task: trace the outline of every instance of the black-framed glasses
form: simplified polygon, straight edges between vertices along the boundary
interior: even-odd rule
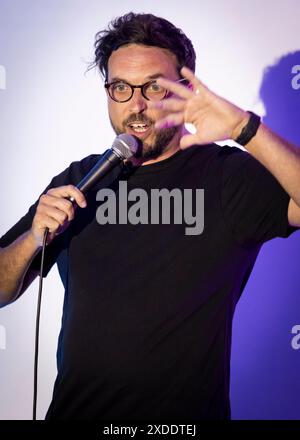
[[[104,87],[108,90],[109,95],[113,100],[117,102],[122,103],[129,101],[132,97],[134,93],[134,89],[139,88],[141,89],[142,96],[146,99],[150,101],[159,101],[168,97],[171,93],[166,88],[160,85],[154,80],[149,81],[141,85],[132,85],[127,82],[120,80],[109,83],[105,83]],[[182,82],[188,84],[188,80],[184,78],[180,79],[175,82]]]

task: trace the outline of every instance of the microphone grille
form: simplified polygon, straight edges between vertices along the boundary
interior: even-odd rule
[[[134,136],[124,133],[117,136],[112,146],[112,149],[114,149],[116,153],[120,155],[123,159],[127,159],[131,157],[137,153],[139,145],[138,141]]]

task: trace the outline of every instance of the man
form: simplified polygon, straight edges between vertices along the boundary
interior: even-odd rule
[[[169,22],[149,14],[130,13],[115,20],[107,30],[98,33],[95,45],[95,63],[104,75],[111,123],[117,134],[125,132],[137,136],[142,144],[141,156],[119,166],[85,196],[75,186],[100,157],[95,154],[75,163],[53,179],[40,198],[17,224],[1,238],[1,304],[8,304],[21,295],[38,274],[41,248],[45,227],[50,231],[46,252],[46,275],[56,261],[65,289],[63,316],[58,348],[58,372],[51,404],[46,417],[50,419],[135,420],[190,420],[230,418],[229,390],[231,327],[235,306],[248,279],[262,243],[276,236],[286,237],[300,225],[300,157],[298,149],[281,139],[260,123],[259,118],[244,111],[214,94],[195,77],[195,53],[190,40]],[[128,190],[176,190],[185,195],[185,191],[204,189],[204,229],[198,234],[186,235],[184,222],[152,223],[109,222],[101,225],[96,220],[99,189],[110,188],[119,198],[118,185],[125,182]],[[229,138],[238,140],[251,154],[236,148],[220,147],[212,142]],[[183,123],[193,123],[196,133],[187,134]],[[80,207],[76,211],[66,198],[72,196]],[[170,204],[172,219],[177,213],[174,205]]]

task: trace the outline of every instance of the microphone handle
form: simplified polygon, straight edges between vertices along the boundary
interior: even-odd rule
[[[117,154],[114,149],[109,149],[98,161],[89,172],[76,186],[80,190],[85,193],[92,187],[93,187],[96,182],[104,177],[108,172],[122,161],[122,157]],[[72,197],[67,197],[68,200],[75,204],[75,199]]]
[[[93,187],[96,182],[101,179],[113,168],[121,162],[123,158],[116,153],[114,149],[109,149],[98,161],[85,177],[75,186],[84,193],[88,191],[92,187]]]
[[[111,148],[101,157],[89,172],[76,186],[80,190],[84,193],[88,191],[99,179],[104,177],[109,171],[121,162],[123,158],[116,153],[114,149]],[[77,205],[74,197],[66,197],[66,199],[72,202],[73,206]],[[47,227],[44,234],[44,241],[46,241],[49,230]]]

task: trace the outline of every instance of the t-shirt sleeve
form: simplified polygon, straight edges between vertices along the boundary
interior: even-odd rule
[[[290,201],[290,197],[275,178],[261,163],[248,153],[241,150],[235,147],[226,147],[228,153],[225,158],[223,164],[223,168],[221,194],[221,203],[225,222],[239,244],[246,246],[261,244],[275,237],[287,237],[298,228],[290,226],[288,222],[288,206]]]
[[[49,189],[64,185],[71,184],[76,185],[82,178],[93,166],[99,156],[95,155],[91,155],[79,162],[74,162],[61,173],[53,178],[49,184],[40,195],[37,201],[31,205],[27,213],[10,229],[0,238],[0,247],[4,248],[9,245],[25,232],[30,229],[36,210],[40,196],[46,193]],[[45,254],[43,277],[47,276],[50,270],[55,263],[64,246],[64,233],[59,235],[46,247]],[[40,271],[41,253],[40,251],[32,261],[29,269],[37,271]]]

